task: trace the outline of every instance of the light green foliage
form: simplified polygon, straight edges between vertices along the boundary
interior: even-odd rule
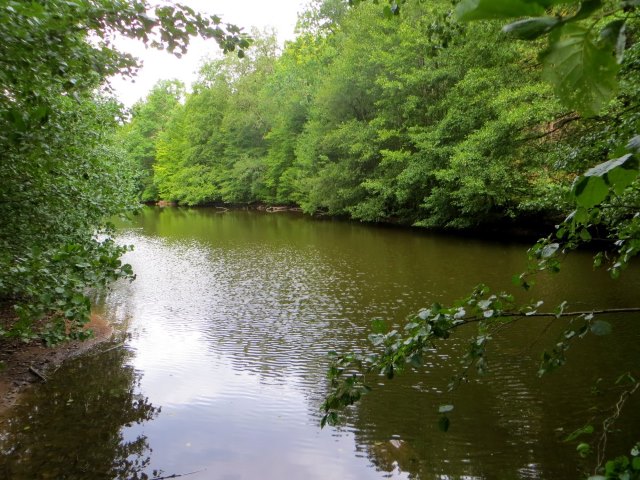
[[[261,95],[267,76],[272,73],[277,47],[275,35],[253,31],[254,43],[242,59],[231,56],[205,64],[201,69],[199,80],[183,105],[177,103],[170,112],[170,117],[166,126],[158,135],[155,144],[154,185],[157,190],[157,198],[179,202],[186,205],[191,205],[215,202],[246,203],[257,200],[264,200],[267,194],[264,184],[265,158],[267,154],[266,135],[270,124],[262,106],[265,100]]]
[[[191,205],[212,202],[261,202],[299,205],[308,213],[321,212],[369,221],[394,219],[411,224],[461,228],[528,215],[558,215],[564,204],[557,199],[570,185],[565,174],[554,169],[548,160],[560,147],[546,138],[544,131],[563,111],[537,73],[529,77],[519,75],[520,68],[535,61],[535,49],[504,40],[495,41],[499,25],[460,25],[451,14],[449,2],[403,5],[403,15],[389,19],[376,6],[366,5],[347,11],[339,1],[318,1],[300,16],[299,37],[277,57],[272,38],[260,37],[243,62],[228,58],[205,66],[207,80],[199,83],[182,108],[176,108],[173,127],[186,133],[165,131],[155,144],[158,160],[154,166],[159,198]]]
[[[157,199],[157,193],[153,178],[153,166],[156,161],[156,147],[160,134],[164,131],[173,111],[184,98],[186,93],[184,85],[177,81],[161,81],[153,88],[144,101],[138,102],[132,109],[132,119],[120,132],[125,147],[132,162],[139,166],[139,191],[142,202]]]

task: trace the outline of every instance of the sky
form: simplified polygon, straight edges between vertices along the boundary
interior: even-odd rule
[[[133,81],[116,77],[111,82],[116,95],[125,106],[131,106],[138,100],[144,98],[156,82],[161,79],[178,79],[189,85],[195,79],[197,70],[203,58],[214,58],[222,53],[214,40],[205,41],[199,38],[192,40],[188,54],[179,59],[168,53],[145,48],[142,44],[122,38],[118,42],[119,48],[143,60],[143,67]],[[235,0],[231,1],[211,0],[181,0],[181,3],[186,4],[202,13],[215,14],[221,17],[224,23],[232,23],[244,28],[245,32],[250,32],[252,25],[261,29],[271,27],[276,30],[281,46],[287,40],[293,39],[297,15],[308,2],[304,0]]]

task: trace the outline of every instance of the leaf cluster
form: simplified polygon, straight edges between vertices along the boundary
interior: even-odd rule
[[[137,59],[118,50],[114,45],[115,36],[125,36],[178,55],[185,52],[193,35],[213,39],[226,51],[237,51],[241,57],[249,44],[249,38],[237,27],[223,24],[217,16],[204,16],[179,3],[154,6],[143,0],[58,0],[29,2],[8,0],[0,4],[0,156],[3,174],[0,178],[0,302],[14,309],[17,320],[8,330],[0,333],[25,339],[40,335],[49,343],[86,335],[82,328],[88,319],[90,307],[89,292],[119,278],[132,278],[131,268],[118,260],[125,249],[112,242],[108,218],[134,210],[136,183],[141,181],[138,170],[121,148],[115,134],[123,115],[121,106],[106,95],[109,77],[117,74],[133,75],[139,64]],[[44,322],[43,329],[34,327]]]

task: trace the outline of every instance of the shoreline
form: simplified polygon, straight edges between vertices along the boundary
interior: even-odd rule
[[[111,339],[114,332],[113,326],[102,316],[92,313],[90,321],[84,328],[92,329],[94,333],[93,337],[86,340],[75,340],[62,343],[53,347],[46,347],[40,342],[35,341],[28,343],[17,340],[0,342],[0,361],[3,366],[0,369],[0,420],[5,416],[27,390],[34,385],[45,381],[38,374],[45,376],[54,372],[67,360],[87,352],[96,346]]]
[[[208,202],[192,205],[184,205],[175,201],[155,200],[142,202],[141,205],[158,208],[197,209],[215,209],[220,213],[231,211],[254,211],[274,214],[279,213],[288,213],[297,214],[317,220],[351,222],[379,228],[394,228],[429,234],[450,235],[458,237],[504,241],[506,236],[515,241],[535,243],[539,239],[547,236],[555,231],[555,226],[563,220],[564,216],[556,218],[547,218],[539,215],[523,216],[517,219],[495,219],[478,225],[461,228],[426,226],[419,226],[395,217],[384,218],[377,221],[365,221],[352,218],[347,215],[331,215],[324,212],[306,213],[296,204],[271,204],[259,202],[253,202],[241,204],[218,202]]]

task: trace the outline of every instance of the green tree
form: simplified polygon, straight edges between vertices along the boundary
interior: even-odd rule
[[[69,336],[83,336],[82,326],[88,318],[90,306],[87,289],[103,286],[113,279],[132,275],[130,267],[121,264],[119,257],[125,248],[117,247],[109,235],[108,217],[131,208],[133,201],[135,167],[113,137],[121,108],[98,92],[113,74],[133,75],[138,65],[137,59],[114,48],[113,38],[122,35],[179,55],[185,52],[192,35],[215,39],[224,50],[246,49],[248,42],[237,27],[221,25],[219,17],[205,17],[180,4],[151,7],[146,1],[98,0],[27,2],[8,0],[0,6],[0,149],[4,174],[0,180],[0,300],[14,308],[19,318],[11,330],[0,334],[31,339],[35,322],[49,318],[43,334],[48,341],[58,341]]]
[[[267,154],[266,134],[269,128],[268,118],[262,105],[261,88],[272,73],[277,51],[277,44],[275,35],[253,31],[253,44],[242,59],[227,55],[224,59],[211,61],[202,66],[199,79],[183,105],[178,105],[172,110],[166,129],[155,139],[156,161],[153,166],[155,174],[155,184],[161,198],[189,205],[213,202],[246,203],[266,200],[267,195],[264,187],[264,158]]]
[[[159,134],[165,130],[171,114],[180,102],[184,100],[186,93],[184,84],[175,80],[164,80],[157,83],[144,100],[136,103],[132,108],[132,119],[120,131],[128,154],[132,161],[138,166],[139,174],[139,187],[140,197],[143,202],[157,200],[158,195],[153,178],[153,165],[156,160],[156,145]]]

